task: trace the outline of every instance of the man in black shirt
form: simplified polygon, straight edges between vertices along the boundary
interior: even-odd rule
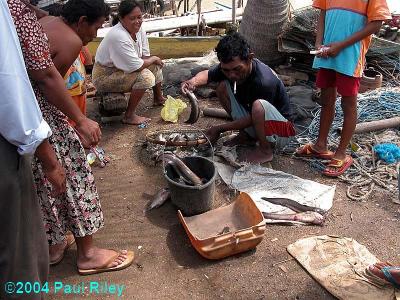
[[[239,130],[239,135],[229,143],[232,144],[246,143],[250,140],[258,140],[258,146],[254,149],[246,152],[238,159],[254,163],[264,163],[273,159],[273,145],[281,147],[295,134],[294,128],[291,122],[289,99],[282,83],[273,71],[266,65],[254,57],[247,43],[240,34],[234,33],[221,39],[215,50],[220,63],[209,70],[202,71],[188,81],[183,82],[181,87],[183,92],[192,91],[198,86],[204,85],[210,82],[219,82],[216,92],[220,103],[232,118],[232,122],[214,126],[208,129],[206,133],[212,142],[216,141],[221,133],[232,130]]]

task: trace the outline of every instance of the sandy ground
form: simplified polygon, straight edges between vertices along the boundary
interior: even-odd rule
[[[312,278],[286,251],[286,247],[297,240],[308,236],[328,234],[351,237],[363,244],[380,259],[400,262],[400,240],[397,233],[400,227],[400,206],[392,204],[393,191],[376,190],[366,202],[354,202],[347,199],[345,193],[346,185],[322,177],[303,162],[287,157],[276,157],[272,165],[277,169],[326,184],[338,184],[333,206],[325,227],[305,226],[299,227],[268,225],[264,239],[255,250],[218,261],[210,261],[203,258],[195,251],[177,217],[176,209],[170,202],[146,215],[143,211],[149,199],[142,196],[144,192],[152,194],[166,186],[160,167],[149,166],[140,160],[140,146],[147,132],[166,125],[160,119],[160,108],[146,108],[151,104],[148,98],[140,107],[142,114],[153,118],[150,128],[140,129],[136,126],[125,126],[118,122],[102,125],[103,137],[101,145],[112,158],[112,162],[104,168],[93,167],[106,224],[95,236],[96,245],[117,249],[133,249],[136,256],[134,264],[126,270],[83,277],[78,275],[76,269],[76,246],[68,250],[63,261],[50,269],[50,287],[56,281],[60,281],[65,285],[76,285],[76,290],[83,284],[86,288],[83,293],[66,294],[67,290],[60,290],[56,295],[52,289],[48,299],[116,299],[116,295],[98,294],[89,294],[90,282],[124,285],[122,298],[127,299],[308,299],[334,299],[331,295]],[[232,202],[232,195],[223,184],[218,186],[215,207]],[[217,120],[202,117],[196,125],[206,129]],[[96,103],[89,99],[88,110],[90,115],[96,119]],[[203,1],[203,9],[213,9],[213,1]],[[294,6],[301,5],[303,1],[294,1]],[[218,1],[229,5],[230,0]],[[278,266],[283,264],[286,273]],[[215,106],[215,101],[207,103]]]
[[[363,244],[380,259],[400,262],[400,240],[397,234],[400,222],[400,207],[391,202],[389,191],[376,190],[366,202],[352,202],[345,197],[345,185],[338,183],[334,204],[325,227],[305,226],[299,227],[268,225],[264,239],[255,250],[218,261],[210,261],[203,258],[195,251],[178,220],[176,208],[169,202],[147,214],[142,213],[148,200],[141,195],[145,192],[152,194],[166,185],[160,167],[150,167],[139,160],[140,144],[148,130],[153,130],[164,124],[160,119],[160,108],[145,108],[151,103],[148,98],[141,106],[142,114],[153,118],[151,125],[146,129],[114,123],[102,126],[103,138],[101,145],[114,160],[105,168],[93,167],[97,185],[99,191],[106,224],[95,236],[95,241],[99,246],[119,249],[134,249],[136,256],[134,264],[124,271],[81,277],[76,273],[76,250],[75,246],[68,250],[64,259],[59,265],[51,268],[50,282],[61,281],[65,284],[83,284],[88,287],[91,281],[105,282],[112,284],[124,285],[122,297],[126,299],[327,299],[334,298],[322,287],[294,260],[281,263],[288,272],[283,272],[278,263],[290,259],[285,247],[301,238],[316,235],[330,234],[351,237]],[[304,163],[288,157],[276,157],[272,165],[276,169],[327,184],[336,184],[336,180],[327,180],[312,170]],[[87,288],[84,295],[67,295],[60,291],[55,295],[53,290],[48,299],[115,299],[112,295],[90,295]],[[221,184],[218,189],[216,206],[231,202],[231,193]],[[208,128],[216,119],[201,118],[197,124],[200,128]],[[89,114],[95,118],[96,103],[89,99],[88,106]],[[215,105],[215,101],[207,104]],[[180,120],[185,120],[185,114]]]

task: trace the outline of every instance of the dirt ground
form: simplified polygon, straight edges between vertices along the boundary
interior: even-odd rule
[[[50,269],[50,282],[61,281],[65,284],[84,284],[87,288],[91,281],[106,282],[112,284],[124,285],[122,297],[126,299],[327,299],[334,298],[310,276],[286,251],[286,247],[297,240],[308,236],[328,234],[352,237],[365,246],[380,259],[400,262],[400,240],[397,234],[400,222],[400,207],[392,203],[390,197],[396,195],[391,191],[376,190],[366,202],[354,202],[347,199],[345,193],[345,185],[338,183],[333,207],[330,212],[325,227],[307,226],[296,227],[290,226],[268,225],[264,239],[255,250],[218,261],[210,261],[203,258],[194,250],[177,217],[177,209],[169,202],[158,209],[153,210],[147,214],[143,212],[148,199],[142,196],[144,192],[152,194],[166,186],[160,167],[150,167],[139,160],[140,145],[148,131],[166,125],[160,118],[160,108],[148,108],[151,104],[148,98],[140,107],[140,111],[146,116],[152,117],[151,125],[145,129],[140,129],[136,126],[127,126],[117,122],[102,125],[103,138],[100,144],[112,158],[111,163],[104,168],[93,166],[106,224],[95,236],[96,245],[117,249],[133,249],[136,255],[134,264],[126,270],[83,277],[78,275],[76,269],[76,250],[75,246],[68,250],[62,263]],[[306,163],[287,157],[276,157],[272,164],[273,168],[327,184],[337,184],[336,180],[328,180],[311,170]],[[115,299],[116,295],[90,295],[88,287],[83,294],[75,295],[59,293],[50,295],[48,299]],[[231,195],[222,184],[217,187],[218,195],[218,206],[229,202]],[[196,125],[205,129],[217,120],[202,117]],[[96,117],[97,103],[88,100],[88,109],[91,116]],[[283,272],[279,265],[283,265],[288,272]],[[202,105],[216,103],[203,101]],[[179,120],[185,120],[188,111]]]

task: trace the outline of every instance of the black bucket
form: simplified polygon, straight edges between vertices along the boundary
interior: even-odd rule
[[[215,179],[217,174],[215,166],[213,162],[206,158],[198,156],[190,156],[182,159],[183,162],[199,177],[207,182],[199,186],[193,186],[182,184],[174,180],[179,178],[178,174],[173,169],[170,165],[166,165],[164,175],[168,183],[171,196],[171,201],[181,210],[184,215],[189,216],[206,212],[212,209],[213,199],[214,201],[215,185]]]

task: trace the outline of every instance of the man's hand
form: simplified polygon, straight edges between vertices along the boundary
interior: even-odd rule
[[[217,127],[213,126],[214,127],[209,128],[205,133],[209,140],[210,140],[211,144],[213,144],[217,141],[219,137],[221,132]]]
[[[185,95],[188,92],[192,92],[194,91],[196,87],[193,81],[193,77],[191,80],[188,80],[181,83],[181,90]]]
[[[165,66],[164,65],[164,62],[161,60],[162,59],[156,56],[153,56],[154,64],[159,65],[161,67]]]
[[[79,135],[82,143],[85,147],[94,146],[98,144],[101,138],[101,131],[99,126],[98,123],[86,117],[76,124],[75,128]]]
[[[57,162],[58,163],[49,168],[44,165],[43,166],[43,171],[47,179],[48,179],[52,186],[51,197],[55,197],[66,192],[66,175],[61,165]]]
[[[44,140],[37,148],[35,154],[41,163],[43,171],[46,177],[52,185],[52,189],[51,196],[54,197],[60,195],[66,191],[66,176],[64,170],[60,164],[57,159],[54,151],[48,140]]]
[[[329,57],[335,57],[343,50],[343,46],[342,43],[338,42],[334,43],[332,43],[326,46],[328,49],[326,51],[326,55]]]

